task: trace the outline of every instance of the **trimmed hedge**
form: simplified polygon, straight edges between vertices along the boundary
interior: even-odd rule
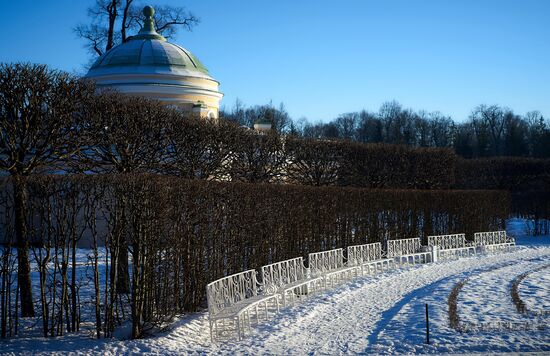
[[[450,149],[414,148],[405,146],[382,144],[363,144],[346,141],[312,140],[291,137],[285,140],[285,152],[290,162],[287,168],[287,174],[290,182],[307,185],[322,186],[328,185],[349,186],[366,188],[435,189],[450,189],[454,184],[455,164],[457,157]]]
[[[463,189],[495,189],[516,191],[537,190],[550,190],[550,160],[546,159],[523,158],[509,157],[494,157],[496,158],[474,159],[458,159],[456,169],[456,188]]]
[[[50,231],[61,231],[54,216],[60,214],[71,222],[71,213],[79,222],[73,232],[87,240],[92,228],[82,220],[82,212],[92,210],[94,229],[99,232],[98,238],[112,253],[129,244],[134,261],[145,261],[146,265],[134,267],[133,271],[141,271],[154,286],[142,287],[149,293],[155,291],[149,302],[154,303],[160,298],[178,312],[195,310],[204,305],[206,284],[225,275],[314,252],[363,243],[440,234],[465,232],[470,239],[476,231],[503,229],[510,203],[508,193],[499,191],[481,191],[373,190],[356,188],[312,187],[293,185],[212,182],[154,175],[121,175],[117,176],[64,176],[32,178],[29,182],[29,216],[33,216],[34,238],[47,246],[61,239],[51,240]]]

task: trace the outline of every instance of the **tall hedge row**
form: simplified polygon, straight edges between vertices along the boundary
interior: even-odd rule
[[[470,238],[475,231],[501,229],[508,214],[509,195],[499,191],[370,190],[355,188],[321,187],[275,184],[225,183],[154,175],[124,175],[98,176],[46,176],[32,178],[29,182],[29,224],[35,249],[46,248],[70,242],[76,235],[80,238],[79,245],[85,244],[93,250],[105,245],[110,256],[129,246],[132,259],[133,280],[143,273],[139,288],[132,288],[132,293],[150,293],[143,317],[148,318],[171,313],[195,310],[204,304],[206,283],[226,275],[277,261],[300,256],[313,252],[363,243],[440,234],[466,232]]]
[[[331,185],[360,187],[364,188],[435,189],[450,189],[454,184],[454,174],[457,156],[450,150],[429,148],[421,149],[398,145],[376,144],[364,144],[342,141],[316,140],[290,137],[285,140],[285,151],[289,164],[285,168],[289,181],[298,184],[321,186]]]
[[[494,157],[496,158],[474,159],[458,159],[456,167],[456,188],[461,189],[498,189],[516,191],[543,190],[550,190],[550,160],[545,159],[507,157]]]
[[[550,189],[543,191],[521,191],[513,192],[511,196],[512,200],[512,204],[511,209],[514,215],[530,220],[526,227],[528,234],[537,236],[540,235],[550,235]]]

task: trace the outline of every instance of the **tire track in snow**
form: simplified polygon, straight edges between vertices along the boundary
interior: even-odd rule
[[[526,327],[523,325],[515,327],[508,325],[522,321],[517,312],[510,294],[514,279],[519,275],[541,262],[546,262],[548,258],[537,258],[522,260],[509,266],[503,266],[496,270],[488,271],[479,274],[469,279],[467,283],[461,291],[463,302],[458,301],[458,313],[467,316],[458,318],[464,321],[460,326],[461,331],[468,332],[480,329],[493,330],[507,329],[512,330],[522,330]]]
[[[511,297],[517,309],[518,313],[522,314],[541,315],[545,315],[550,313],[548,310],[543,310],[541,314],[541,312],[533,312],[532,310],[528,309],[525,303],[522,299],[519,292],[519,287],[522,281],[532,274],[550,268],[550,264],[548,264],[528,271],[516,277],[512,282],[512,286],[510,290]]]
[[[452,288],[455,282],[468,275],[475,280],[480,272],[497,274],[496,268],[520,268],[519,272],[533,263],[547,262],[550,253],[526,255],[519,252],[509,256],[503,256],[501,261],[493,260],[492,264],[481,265],[480,261],[476,261],[477,266],[469,262],[474,268],[455,274],[456,281],[451,278],[443,278],[432,288],[424,295],[420,292],[403,305],[402,309],[385,319],[385,324],[378,332],[377,338],[362,352],[366,354],[379,354],[464,353],[511,352],[546,352],[550,346],[548,336],[544,331],[508,333],[481,332],[474,334],[457,332],[449,326],[448,309],[447,301],[449,292]],[[424,303],[430,304],[430,325],[431,345],[425,344],[425,330]],[[503,296],[508,303],[508,292],[505,288]],[[514,309],[509,300],[511,313],[515,313]],[[515,276],[510,273],[510,280]]]
[[[397,303],[391,308],[385,311],[382,315],[382,319],[377,324],[375,328],[369,337],[369,345],[377,344],[379,335],[398,314],[405,305],[409,304],[412,300],[417,299],[421,296],[430,294],[437,289],[440,285],[445,284],[455,279],[460,279],[462,280],[473,274],[478,274],[495,270],[496,269],[500,269],[514,264],[517,262],[507,262],[500,265],[493,265],[486,267],[465,271],[458,276],[455,275],[439,279],[421,288],[415,289],[406,295]]]
[[[459,332],[463,332],[468,331],[461,328],[460,323],[460,317],[458,311],[458,297],[464,286],[472,279],[469,275],[456,283],[451,292],[448,299],[448,317],[450,322],[450,326],[454,329]],[[481,274],[490,273],[494,273],[511,266],[517,266],[517,262],[510,262],[492,269],[486,269],[478,271],[471,271],[472,273],[466,273],[470,275],[474,272],[478,278]],[[532,259],[521,261],[521,263],[526,263],[541,260],[539,258]]]
[[[350,327],[344,329],[339,327],[337,335],[331,335],[331,339],[313,353],[318,354],[330,354],[337,350],[344,350],[356,352],[365,352],[365,349],[377,343],[379,335],[401,309],[420,294],[426,294],[434,290],[439,285],[457,277],[456,273],[471,274],[483,271],[490,271],[496,267],[501,267],[517,264],[516,254],[500,255],[512,259],[512,261],[499,262],[495,254],[484,258],[471,258],[472,262],[483,266],[472,270],[472,266],[461,264],[464,260],[446,261],[438,264],[419,265],[412,269],[401,270],[400,274],[388,276],[378,281],[374,281],[376,285],[366,284],[363,289],[370,293],[374,289],[374,294],[369,299],[375,301],[384,300],[384,294],[397,288],[405,293],[390,296],[393,301],[385,309],[381,306],[380,310],[386,310],[380,314],[380,320],[372,325],[368,331],[368,322],[369,316],[356,310],[355,313],[364,317]],[[357,340],[356,335],[360,325],[366,330],[362,340]],[[433,270],[437,271],[440,275],[434,278]],[[359,349],[354,347],[362,345]],[[450,263],[453,268],[448,268]],[[339,316],[337,321],[343,317]],[[427,274],[423,272],[432,272]],[[329,326],[334,324],[328,323]]]

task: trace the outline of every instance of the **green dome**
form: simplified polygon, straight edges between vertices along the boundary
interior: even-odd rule
[[[195,70],[208,75],[208,70],[192,53],[177,45],[167,42],[163,39],[141,39],[139,35],[132,38],[128,41],[120,45],[114,47],[98,59],[90,69],[96,69],[113,67],[136,66],[174,66],[183,67],[188,70]]]
[[[148,6],[144,8],[145,21],[142,28],[137,35],[131,37],[125,42],[112,48],[98,59],[89,70],[85,78],[94,81],[98,88],[110,88],[124,94],[133,95],[158,100],[164,103],[178,106],[183,110],[200,112],[211,117],[218,117],[219,103],[223,96],[219,89],[219,82],[212,78],[202,63],[189,51],[175,44],[167,42],[165,38],[156,32],[153,19],[154,9]]]
[[[99,58],[92,66],[89,70],[98,70],[116,67],[141,66],[166,67],[176,67],[190,71],[196,71],[208,75],[208,70],[192,53],[180,46],[167,42],[165,38],[156,32],[153,19],[154,9],[147,5],[143,10],[145,20],[142,28],[136,36],[129,37],[126,42],[116,46],[111,49]]]

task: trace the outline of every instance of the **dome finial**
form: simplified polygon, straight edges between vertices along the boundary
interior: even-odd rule
[[[143,14],[145,17],[144,25],[142,29],[139,32],[140,34],[145,33],[156,33],[154,22],[154,14],[155,12],[153,7],[151,6],[145,6],[143,9]]]
[[[155,9],[151,6],[145,6],[142,11],[145,18],[143,23],[143,27],[139,30],[138,35],[130,37],[131,40],[148,40],[153,39],[162,41],[166,41],[166,39],[158,33],[156,32],[154,19]]]
[[[153,17],[155,12],[153,7],[151,6],[145,6],[143,9],[143,13],[146,18],[151,18]]]

